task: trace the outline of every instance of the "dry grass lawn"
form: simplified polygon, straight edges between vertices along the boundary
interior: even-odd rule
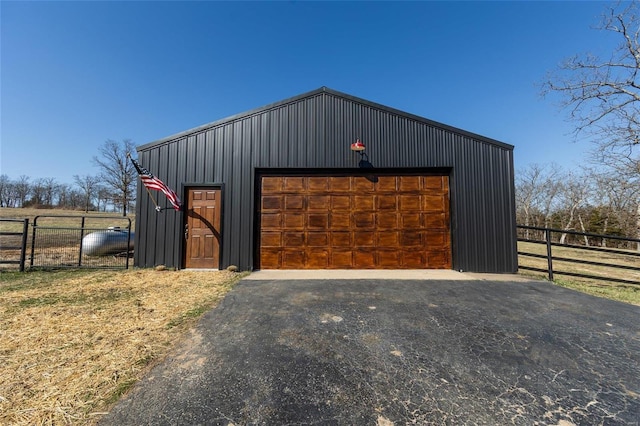
[[[144,270],[111,271],[0,272],[0,424],[25,425],[94,424],[150,367],[153,362],[162,358],[188,327],[193,325],[200,315],[214,306],[243,275],[231,272],[160,271]]]

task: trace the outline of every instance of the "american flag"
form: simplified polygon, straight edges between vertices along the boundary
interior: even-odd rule
[[[166,196],[172,205],[175,210],[181,210],[181,202],[177,194],[165,184],[161,180],[155,176],[145,168],[139,165],[137,161],[131,158],[131,160],[138,173],[140,176],[142,182],[147,189],[162,191]]]

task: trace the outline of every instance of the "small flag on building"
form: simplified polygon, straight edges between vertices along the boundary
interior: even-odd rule
[[[156,190],[163,192],[172,205],[175,210],[181,210],[181,202],[177,194],[159,179],[145,168],[139,165],[137,161],[130,157],[130,158],[140,177],[142,182],[147,189]],[[152,199],[156,205],[156,210],[160,211],[161,209],[155,202],[152,196]]]

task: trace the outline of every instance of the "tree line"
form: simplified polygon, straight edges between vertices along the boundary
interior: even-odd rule
[[[100,156],[93,157],[93,163],[98,166],[100,172],[95,175],[74,175],[74,185],[59,182],[54,178],[39,178],[32,181],[28,175],[22,175],[15,179],[10,178],[7,174],[0,175],[0,207],[17,208],[27,207],[40,208],[53,208],[92,211],[119,211],[125,216],[133,207],[136,198],[135,194],[137,173],[127,155],[134,151],[135,147],[132,141],[126,140],[119,142],[108,140],[99,147]]]
[[[630,169],[625,175],[618,170],[614,171],[608,167],[598,169],[588,168],[568,171],[555,164],[549,165],[530,164],[517,172],[515,179],[516,189],[516,215],[517,223],[523,225],[636,238],[640,238],[640,180],[637,173]],[[561,234],[560,243],[566,243],[567,234]],[[595,243],[606,247],[607,239]],[[589,239],[583,238],[585,244],[590,245]]]

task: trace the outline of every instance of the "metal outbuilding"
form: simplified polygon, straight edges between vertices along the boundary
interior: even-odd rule
[[[138,184],[135,266],[221,269],[235,264],[240,270],[267,269],[448,269],[478,272],[511,273],[517,271],[513,146],[324,87],[316,90],[193,129],[138,147],[138,161],[180,194],[184,210],[157,212],[147,192]]]

